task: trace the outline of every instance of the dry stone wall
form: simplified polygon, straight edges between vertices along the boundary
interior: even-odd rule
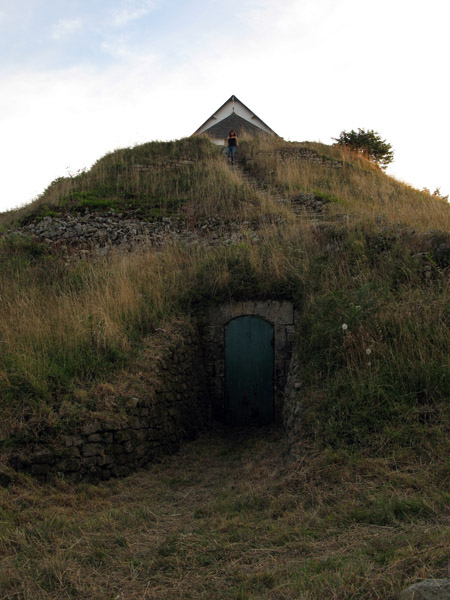
[[[195,223],[195,227],[189,226],[185,219],[175,216],[162,218],[152,222],[134,213],[122,214],[111,210],[104,214],[86,211],[82,214],[66,214],[59,216],[47,216],[40,220],[31,222],[14,230],[14,235],[21,235],[43,241],[55,250],[65,250],[69,255],[80,256],[100,256],[108,254],[112,250],[129,252],[141,247],[158,247],[165,244],[182,242],[188,245],[205,244],[212,246],[237,244],[245,238],[242,228],[257,229],[257,224],[246,223],[214,217]]]
[[[184,325],[179,327],[175,333],[161,332],[162,349],[158,347],[158,341],[153,338],[152,344],[144,354],[136,373],[128,375],[129,385],[110,386],[114,391],[108,396],[108,404],[117,408],[106,413],[96,413],[69,433],[48,435],[47,439],[33,444],[24,444],[24,449],[9,456],[9,463],[14,469],[24,471],[46,480],[61,476],[75,480],[88,479],[97,481],[126,475],[155,460],[158,456],[176,451],[182,439],[192,437],[204,428],[211,418],[206,390],[206,379],[202,365],[200,342],[196,329],[191,326]]]
[[[284,161],[304,161],[316,165],[322,165],[334,169],[342,169],[344,165],[342,161],[331,159],[327,157],[319,155],[316,151],[305,147],[298,148],[284,148],[271,151],[261,151],[257,152],[257,156],[275,156]],[[246,161],[247,162],[251,161],[251,157],[248,157]]]

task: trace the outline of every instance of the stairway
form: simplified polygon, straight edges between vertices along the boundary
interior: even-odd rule
[[[227,161],[230,169],[239,174],[239,177],[261,198],[270,199],[283,206],[290,208],[293,212],[297,219],[307,219],[311,222],[316,223],[323,222],[324,216],[321,210],[314,209],[312,205],[306,203],[313,201],[315,197],[311,194],[299,194],[295,199],[290,199],[284,195],[280,189],[272,188],[262,182],[252,175],[244,168],[242,163],[235,160],[233,165],[230,161]]]

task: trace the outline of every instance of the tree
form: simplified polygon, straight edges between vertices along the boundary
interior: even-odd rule
[[[346,147],[355,152],[361,154],[371,161],[377,164],[384,169],[394,160],[394,154],[391,145],[381,138],[378,133],[373,130],[366,131],[362,129],[358,129],[358,133],[352,130],[350,132],[342,131],[339,138],[333,138],[337,143],[337,145]]]

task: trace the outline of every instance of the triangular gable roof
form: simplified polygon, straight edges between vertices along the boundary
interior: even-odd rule
[[[193,135],[197,135],[203,133],[207,133],[215,137],[227,137],[229,129],[236,129],[238,134],[240,129],[244,129],[249,132],[254,133],[262,131],[270,135],[278,135],[234,95],[233,95],[195,131]],[[237,120],[230,120],[230,117],[238,117]],[[231,124],[228,130],[225,129]],[[231,122],[235,122],[235,127]],[[228,121],[227,125],[224,121]]]

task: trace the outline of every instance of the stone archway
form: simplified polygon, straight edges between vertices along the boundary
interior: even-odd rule
[[[273,376],[274,408],[274,421],[280,421],[283,405],[284,392],[292,351],[296,336],[296,314],[292,304],[288,302],[266,301],[253,301],[231,303],[209,308],[206,314],[206,325],[203,329],[204,362],[208,381],[208,388],[214,417],[221,421],[226,421],[225,380],[225,328],[230,321],[238,317],[247,316],[255,316],[265,320],[273,326],[274,370]]]

